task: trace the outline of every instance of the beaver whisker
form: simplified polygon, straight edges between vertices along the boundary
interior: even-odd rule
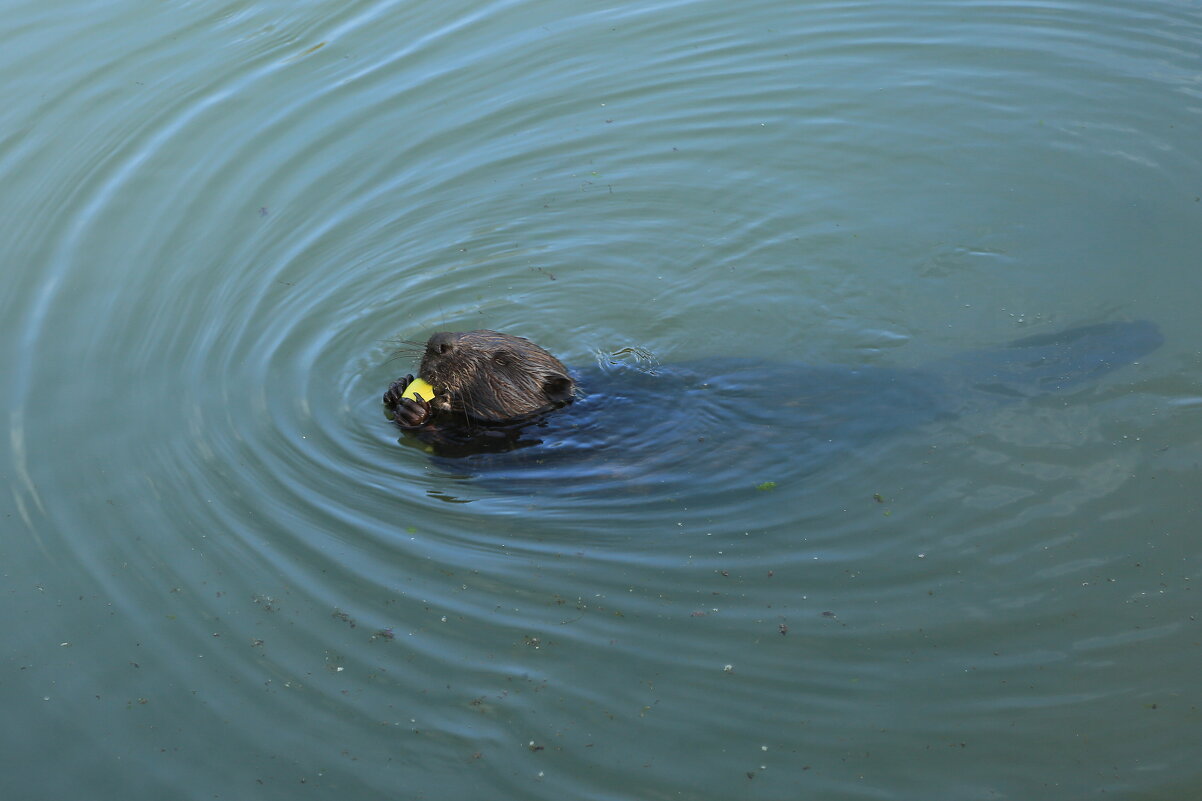
[[[386,359],[385,363],[390,363],[398,359],[405,358],[412,358],[418,356],[424,352],[425,345],[411,340],[396,340],[391,339],[379,341],[383,343],[397,346],[390,356]]]
[[[402,349],[410,351],[416,354],[424,351],[427,343],[418,342],[413,340],[388,338],[377,341],[381,343],[393,345],[400,347],[403,346]]]
[[[470,385],[457,394],[459,411],[461,412],[464,424],[468,424],[472,418],[477,416],[481,405],[478,401],[477,396],[478,390]],[[453,399],[452,404],[453,411],[456,405]]]

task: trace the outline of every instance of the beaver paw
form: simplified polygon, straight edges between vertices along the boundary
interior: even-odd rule
[[[383,404],[390,410],[394,409],[402,403],[402,397],[405,390],[414,379],[413,375],[407,375],[393,382],[386,391],[383,396]]]
[[[383,402],[386,408],[391,411],[394,421],[403,428],[416,428],[427,422],[433,415],[433,410],[427,401],[420,397],[409,399],[403,397],[405,390],[414,379],[413,375],[408,375],[393,382],[383,395]]]
[[[415,399],[403,399],[393,408],[394,420],[401,428],[414,428],[422,426],[433,416],[433,411],[428,402],[419,397]]]

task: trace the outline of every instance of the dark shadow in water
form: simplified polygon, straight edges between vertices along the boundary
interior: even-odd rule
[[[582,395],[572,405],[526,425],[466,435],[458,441],[427,443],[407,434],[401,442],[425,450],[446,473],[502,493],[564,498],[617,497],[627,499],[715,498],[734,488],[744,492],[759,481],[795,480],[813,473],[839,455],[864,448],[890,434],[970,412],[1069,388],[1131,363],[1160,346],[1163,338],[1153,322],[1139,321],[1106,323],[1021,339],[1000,347],[967,352],[915,369],[824,367],[730,359],[683,363],[645,371],[634,368],[590,369],[576,375]]]

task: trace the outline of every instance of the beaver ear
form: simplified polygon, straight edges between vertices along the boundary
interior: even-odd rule
[[[574,386],[573,381],[569,377],[561,375],[554,375],[544,380],[543,387],[543,391],[546,397],[551,401],[555,403],[566,403],[572,399]]]

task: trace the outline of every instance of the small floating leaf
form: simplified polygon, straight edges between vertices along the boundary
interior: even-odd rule
[[[290,63],[298,60],[320,49],[328,43],[324,41],[318,44],[313,46],[301,53],[286,59],[284,63]]]

